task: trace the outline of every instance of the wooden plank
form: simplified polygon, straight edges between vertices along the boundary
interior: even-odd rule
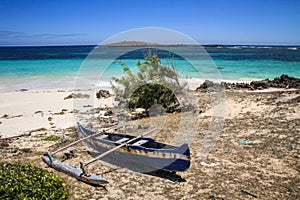
[[[114,143],[119,143],[120,144],[125,142],[129,140],[131,138],[122,138],[120,139]]]
[[[131,145],[136,146],[140,146],[147,143],[148,142],[150,141],[148,140],[140,140]]]

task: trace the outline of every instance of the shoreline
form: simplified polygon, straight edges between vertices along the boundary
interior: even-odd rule
[[[1,78],[0,83],[0,93],[6,92],[10,92],[22,90],[69,90],[86,89],[84,90],[91,89],[106,89],[111,91],[110,86],[110,81],[106,81],[90,80],[89,86],[85,84],[81,87],[80,85],[76,85],[76,83],[82,83],[82,80],[76,81],[78,77],[74,76],[49,77],[38,76],[32,77],[10,78]],[[264,79],[254,78],[246,78],[230,79],[222,78],[220,79],[196,78],[183,78],[192,87],[189,89],[196,89],[199,85],[204,83],[205,80],[208,80],[219,83],[221,82],[232,83],[249,83],[252,81],[259,81]]]
[[[89,108],[97,108],[101,107],[106,108],[111,107],[116,104],[113,96],[106,99],[96,99],[96,92],[100,89],[108,90],[113,93],[107,82],[94,83],[89,82],[90,85],[83,87],[77,86],[77,88],[72,87],[48,88],[28,89],[21,87],[17,90],[0,91],[0,134],[6,136],[19,135],[35,129],[44,128],[51,131],[60,128],[68,128],[75,125],[81,116],[75,114],[76,112],[83,113],[89,112]],[[197,94],[197,92],[213,92],[223,88],[228,91],[234,91],[239,90],[243,92],[260,94],[264,93],[285,92],[294,92],[299,90],[300,84],[299,79],[283,75],[271,81],[264,80],[251,82],[243,80],[242,81],[234,80],[234,81],[210,79],[214,82],[203,79],[194,78],[188,79],[188,90]],[[219,84],[224,81],[225,85]]]
[[[0,93],[0,133],[1,137],[20,135],[33,130],[43,128],[51,132],[55,131],[58,129],[63,129],[75,126],[79,119],[75,112],[85,113],[92,108],[101,107],[105,109],[111,107],[115,104],[113,96],[106,99],[96,99],[96,92],[100,89],[110,89],[106,87],[103,88],[94,86],[87,88],[70,88],[72,87],[53,88],[25,89],[2,91]],[[294,93],[300,90],[297,88],[273,88],[273,87],[254,89],[233,87],[233,88],[225,90],[225,93],[232,92],[254,94],[279,93],[277,92],[290,93]],[[189,83],[189,90],[197,95],[198,87],[200,92],[211,92],[215,91],[206,88],[200,87],[204,85],[204,80],[192,78]],[[230,87],[232,83],[245,83],[245,81],[236,81],[232,82],[228,82]],[[74,97],[69,98],[67,97],[74,94],[79,96],[78,98]]]

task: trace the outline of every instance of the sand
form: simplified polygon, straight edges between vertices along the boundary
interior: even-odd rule
[[[96,97],[94,91],[85,90],[81,91],[63,90],[52,89],[50,90],[36,90],[22,91],[2,92],[0,96],[0,120],[1,124],[0,129],[0,134],[3,137],[9,137],[18,135],[38,129],[44,128],[48,130],[52,130],[63,129],[75,126],[78,119],[74,111],[78,110],[83,111],[87,110],[88,107],[112,105],[112,98],[99,100]],[[64,99],[72,94],[89,95],[91,98],[76,98]]]
[[[96,99],[94,91],[83,91],[61,90],[38,90],[3,92],[0,96],[0,134],[2,138],[20,135],[27,133],[31,134],[16,139],[4,140],[0,143],[1,161],[18,162],[31,162],[60,176],[66,181],[70,195],[70,199],[225,199],[252,199],[256,196],[261,199],[300,199],[300,115],[299,90],[269,90],[249,92],[245,90],[234,91],[230,90],[225,92],[225,104],[224,123],[217,139],[207,155],[201,157],[197,156],[204,140],[209,133],[212,120],[212,106],[211,97],[203,92],[193,93],[199,100],[200,113],[197,120],[197,131],[190,145],[192,156],[190,169],[184,172],[178,172],[176,176],[168,174],[162,177],[139,173],[107,164],[100,161],[89,167],[92,172],[100,174],[110,182],[104,189],[91,186],[77,181],[73,178],[47,167],[42,161],[40,157],[47,149],[54,150],[78,138],[75,127],[79,116],[75,113],[82,113],[81,117],[89,115],[89,110],[100,106],[105,108],[112,105],[112,99]],[[178,122],[182,113],[160,116],[166,123],[155,139],[165,142],[170,142],[174,134],[178,129]],[[80,143],[74,147],[77,151],[76,157],[66,162],[77,164],[81,161],[92,158],[88,153],[89,148]],[[72,94],[90,95],[89,98],[64,99]],[[44,141],[43,138],[55,135],[61,137],[59,141]],[[149,123],[149,119],[135,120],[136,124]],[[246,140],[252,144],[242,144]],[[186,124],[186,126],[195,126],[195,124]]]

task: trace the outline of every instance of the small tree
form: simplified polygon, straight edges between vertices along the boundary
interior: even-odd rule
[[[153,105],[159,104],[163,106],[166,110],[166,112],[169,112],[180,111],[179,102],[172,90],[163,85],[155,83],[147,83],[136,89],[130,97],[129,100],[129,108],[145,108],[147,111]]]
[[[145,62],[141,63],[139,59],[137,63],[138,71],[135,75],[132,72],[126,64],[120,61],[121,64],[126,75],[119,78],[113,77],[113,81],[119,85],[119,87],[111,81],[112,89],[116,94],[120,101],[121,100],[127,99],[129,104],[129,108],[135,108],[140,107],[148,109],[154,104],[160,104],[166,108],[167,112],[179,111],[179,103],[174,93],[180,92],[185,86],[185,84],[180,84],[179,77],[174,65],[170,66],[162,65],[159,57],[157,54],[153,54],[150,52],[144,56]]]

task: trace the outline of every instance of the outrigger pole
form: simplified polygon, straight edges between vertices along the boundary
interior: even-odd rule
[[[57,150],[53,152],[51,152],[52,155],[56,155],[55,154],[64,150],[80,142],[96,136],[101,134],[105,132],[104,129],[102,132],[96,133],[85,137],[76,141],[75,141],[72,143]],[[107,129],[106,131],[113,129],[114,128],[109,128],[111,129]]]
[[[101,131],[100,133],[96,133],[92,135],[85,137],[70,144],[59,149],[54,152],[50,153],[53,155],[66,149],[80,142],[88,139],[92,137],[94,137],[102,133]]]

